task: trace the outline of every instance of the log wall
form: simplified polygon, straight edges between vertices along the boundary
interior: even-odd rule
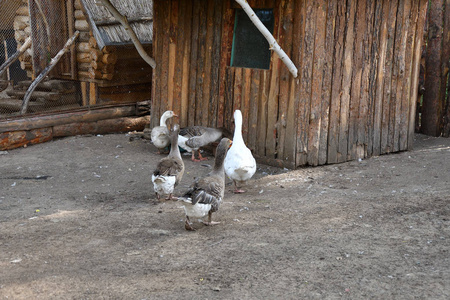
[[[163,112],[171,108],[180,115],[180,126],[201,125],[216,127],[224,126],[231,130],[233,109],[241,109],[244,117],[243,132],[244,139],[260,161],[294,168],[300,166],[342,162],[365,157],[410,149],[413,142],[415,107],[417,96],[420,53],[427,4],[427,0],[357,0],[353,1],[323,0],[283,0],[248,1],[253,8],[272,8],[275,16],[274,35],[282,48],[289,54],[299,71],[299,77],[294,79],[276,54],[272,53],[270,70],[263,70],[229,67],[234,23],[234,9],[238,6],[232,1],[208,0],[166,1],[156,0],[154,4],[154,56],[158,63],[153,77],[152,126],[156,125]]]

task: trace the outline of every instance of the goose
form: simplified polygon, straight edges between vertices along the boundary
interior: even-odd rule
[[[234,193],[244,193],[245,191],[238,188],[238,183],[240,185],[251,178],[254,174],[256,170],[256,162],[250,150],[246,146],[243,139],[242,134],[242,114],[240,110],[235,110],[234,115],[235,128],[234,133],[233,140],[233,144],[229,150],[224,162],[224,168],[227,175],[234,183],[235,188]]]
[[[174,112],[169,110],[169,111],[164,112],[160,119],[160,125],[153,128],[151,132],[151,139],[156,148],[158,148],[158,153],[161,154],[162,149],[166,148],[169,144],[170,140],[169,135],[169,130],[166,124],[166,121],[170,118],[175,117],[179,117]]]
[[[155,192],[157,196],[158,200],[160,200],[161,195],[169,195],[165,200],[176,199],[172,194],[174,189],[182,179],[184,172],[184,163],[181,157],[177,141],[178,137],[179,129],[179,125],[175,124],[170,136],[171,147],[170,152],[168,156],[160,160],[152,176],[152,180]]]
[[[181,129],[178,139],[178,143],[181,148],[187,151],[192,153],[191,160],[197,162],[209,159],[202,156],[199,150],[199,148],[203,147],[209,144],[218,141],[225,134],[224,129],[220,129],[208,127],[200,126],[189,126]],[[198,159],[195,158],[195,152],[198,152]]]
[[[224,197],[225,183],[225,176],[223,163],[228,150],[233,142],[227,138],[222,138],[217,148],[216,152],[215,163],[212,171],[205,177],[195,180],[188,191],[183,196],[178,199],[184,207],[186,219],[185,222],[185,230],[196,230],[191,226],[190,218],[202,218],[208,214],[208,222],[201,221],[206,225],[213,225],[221,223],[219,222],[212,222],[212,213],[218,211],[220,205]]]

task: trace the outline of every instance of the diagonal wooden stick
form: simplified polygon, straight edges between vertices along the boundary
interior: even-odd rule
[[[298,71],[295,65],[284,51],[279,45],[273,36],[256,15],[255,13],[246,0],[235,0],[243,9],[245,13],[249,16],[250,19],[267,40],[270,46],[269,50],[274,50],[280,58],[288,68],[292,75],[293,75],[296,79],[298,75]]]
[[[128,34],[136,48],[141,57],[154,69],[156,67],[156,63],[155,60],[148,55],[143,47],[136,34],[133,30],[131,26],[129,24],[127,18],[120,13],[109,0],[100,0],[102,4],[106,7],[116,20],[120,22]]]
[[[21,109],[21,113],[22,115],[26,113],[31,96],[31,95],[37,86],[54,67],[61,58],[69,49],[69,48],[74,42],[79,35],[79,31],[76,31],[72,37],[68,40],[64,46],[57,54],[54,58],[52,58],[49,64],[36,78],[32,83],[25,94],[24,97]]]
[[[32,38],[28,37],[23,45],[19,48],[17,52],[16,52],[9,58],[0,66],[0,76],[6,71],[8,67],[18,59],[31,45],[31,39]]]

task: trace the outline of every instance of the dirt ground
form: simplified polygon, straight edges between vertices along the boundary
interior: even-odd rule
[[[365,160],[293,171],[260,165],[254,178],[247,186],[247,194],[234,195],[229,180],[223,206],[212,218],[222,224],[210,227],[195,222],[196,232],[187,232],[184,228],[184,211],[176,201],[157,202],[151,182],[151,174],[161,157],[148,140],[131,140],[124,134],[111,135],[73,137],[0,153],[0,299],[350,299],[450,299],[450,139],[434,138],[417,135],[414,151],[376,157]],[[202,163],[194,163],[184,156],[187,171],[175,193],[181,194],[195,178],[209,172],[212,160]]]

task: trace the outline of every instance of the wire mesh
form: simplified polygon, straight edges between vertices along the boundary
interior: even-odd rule
[[[0,119],[8,117],[21,115],[20,111],[23,103],[23,99],[32,82],[41,71],[45,68],[60,49],[60,44],[67,40],[67,26],[62,26],[56,22],[63,22],[67,23],[68,19],[66,5],[51,6],[49,1],[41,0],[5,0],[0,2],[0,61],[0,65],[3,65],[15,55],[23,45],[27,39],[31,39],[32,43],[9,67],[5,68],[0,77]],[[57,64],[49,75],[36,87],[31,95],[26,114],[38,113],[78,108],[82,105],[77,92],[79,90],[79,82],[65,80],[68,76],[63,74],[64,62],[62,61]]]

